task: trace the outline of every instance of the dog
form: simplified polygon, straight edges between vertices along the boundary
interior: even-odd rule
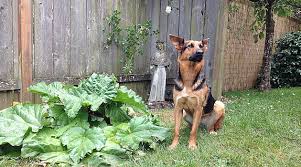
[[[172,149],[176,148],[179,142],[179,135],[182,117],[191,125],[191,129],[188,147],[193,150],[197,148],[196,140],[197,138],[197,129],[202,125],[206,127],[207,131],[211,134],[216,134],[216,131],[222,127],[225,114],[225,105],[220,101],[216,101],[211,94],[211,90],[208,86],[204,72],[204,67],[205,61],[203,57],[208,49],[208,39],[200,40],[202,41],[186,40],[178,36],[173,35],[169,35],[171,43],[180,54],[177,59],[179,66],[178,76],[175,80],[175,86],[173,90],[173,100],[175,105],[174,110],[174,116],[175,124],[173,141],[169,148]]]

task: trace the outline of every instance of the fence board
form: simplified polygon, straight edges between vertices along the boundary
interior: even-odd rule
[[[87,13],[87,1],[81,0],[72,0],[71,3],[71,50],[70,75],[74,77],[84,76],[86,74],[86,70],[87,48],[87,23],[86,25]]]
[[[71,6],[70,0],[54,0],[53,11],[53,56],[54,72],[53,77],[56,78],[62,78],[70,75],[70,62],[71,58],[70,56],[71,52],[70,47],[71,35],[70,28],[71,20],[70,15],[71,17],[70,4]]]
[[[100,47],[101,41],[100,37],[101,29],[99,22],[101,14],[101,10],[100,6],[101,2],[100,0],[89,0],[91,1],[87,1],[87,46],[88,50],[87,59],[87,63],[86,70],[87,74],[90,74],[98,71],[99,62],[100,56],[99,58],[100,52]]]
[[[148,52],[146,47],[144,47],[144,54],[139,55],[134,59],[134,63],[135,73],[140,74],[141,74],[145,73],[148,68],[146,68],[150,65],[145,63],[150,61],[148,60],[147,55]],[[136,8],[135,12],[136,20],[136,24],[140,24],[146,22],[144,21],[148,20],[146,8],[147,10],[147,0],[137,0],[136,3]],[[145,46],[147,43],[146,41]],[[152,7],[150,6],[148,6],[148,7]]]
[[[156,31],[157,29],[159,32],[160,26],[159,26],[160,24],[160,13],[161,7],[160,0],[153,0],[152,2],[151,15],[152,27],[152,31]],[[156,50],[155,44],[157,40],[159,40],[160,37],[158,35],[155,35],[151,36],[150,44],[147,46],[151,48],[150,51],[150,57],[154,55]]]
[[[168,22],[168,15],[165,11],[166,7],[168,4],[168,0],[161,0],[160,3],[161,1],[160,7],[161,11],[160,9],[160,26],[159,24],[160,30],[159,28],[160,36],[160,41],[165,42],[166,42],[167,37],[168,25],[167,26]]]
[[[52,52],[53,40],[53,9],[53,0],[34,0],[34,27],[35,25],[34,32],[34,77],[39,78],[43,78],[52,77],[53,71],[53,56]]]
[[[168,13],[168,20],[167,25],[168,27],[166,36],[167,54],[170,56],[171,60],[171,70],[167,73],[167,77],[169,78],[173,78],[176,76],[177,72],[178,65],[177,60],[178,53],[175,49],[173,45],[171,43],[169,39],[169,34],[179,35],[179,18],[180,20],[179,0],[173,0],[170,5],[172,6],[172,11],[169,15]]]
[[[207,55],[207,59],[205,67],[205,72],[208,80],[208,84],[211,86],[212,86],[212,82],[213,66],[215,51],[216,37],[216,31],[218,26],[218,22],[219,4],[222,3],[218,0],[208,0],[206,6],[207,9],[211,9],[210,10],[206,10],[205,15],[205,21],[204,38],[209,38],[209,46]]]
[[[0,82],[7,82],[7,81],[11,82],[15,80],[14,73],[14,57],[15,57],[14,53],[13,36],[14,32],[13,23],[13,10],[12,1],[8,0],[0,0],[0,61]],[[0,83],[0,84],[0,89],[6,85]]]
[[[191,35],[190,39],[195,40],[199,40],[203,38],[204,30],[204,16],[206,8],[206,1],[204,0],[192,0],[192,8],[191,25],[190,23],[191,29]]]
[[[120,53],[119,49],[115,44],[111,46],[110,49],[111,54],[110,58],[112,73],[117,74],[117,75],[120,74],[120,63],[117,62],[120,60]],[[111,10],[119,10],[119,12],[121,8],[120,1],[121,0],[112,0],[113,4],[112,3],[113,7],[112,6]],[[133,1],[130,2],[133,3]]]
[[[113,8],[113,4],[112,0],[103,0],[104,4],[102,6],[103,10],[103,14],[104,18],[103,20],[105,24],[103,24],[104,26],[104,38],[102,42],[106,42],[107,36],[109,29],[108,25],[106,23],[105,18],[110,15],[111,15],[114,9]],[[109,46],[109,48],[103,50],[103,56],[102,54],[103,62],[102,64],[103,68],[103,72],[111,73],[113,72],[112,65],[113,64],[112,59],[112,54],[111,47],[113,47],[114,46]]]
[[[190,30],[191,32],[190,26],[192,14],[192,1],[180,0],[180,5],[179,9],[180,11],[179,32],[179,36],[183,37],[185,39],[190,39]]]
[[[1,110],[10,106],[11,106],[14,101],[19,101],[19,92],[17,91],[1,91],[0,94],[0,110]]]
[[[18,29],[18,25],[19,27],[18,20],[18,15],[19,17],[18,10],[18,0],[12,0],[13,16],[12,20],[13,28],[12,26],[13,30],[11,31],[13,31],[12,35],[13,39],[13,53],[14,61],[13,59],[14,69],[14,80],[16,80],[16,89],[19,89],[21,84],[20,76],[19,73],[20,73],[19,69],[19,55],[18,51],[19,45],[18,36],[19,38]]]

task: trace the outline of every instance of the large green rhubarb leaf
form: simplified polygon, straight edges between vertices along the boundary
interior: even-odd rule
[[[4,143],[8,143],[14,146],[18,146],[22,144],[22,141],[26,133],[30,128],[32,132],[36,132],[43,127],[43,123],[45,122],[45,118],[46,110],[43,106],[35,104],[20,104],[13,107],[8,108],[4,110],[0,111],[0,145]]]
[[[102,152],[94,152],[86,158],[84,159],[82,164],[89,167],[91,166],[91,167],[108,166],[120,166],[120,165],[122,162],[122,157],[112,154],[110,154]]]
[[[110,100],[116,96],[117,91],[117,87],[118,85],[115,78],[112,76],[105,75],[101,74],[97,74],[93,73],[88,79],[81,81],[80,85],[79,83],[79,88],[86,91],[89,94],[94,94],[100,96],[101,96],[106,100]]]
[[[43,100],[47,102],[52,101],[57,102],[59,98],[59,95],[64,92],[64,86],[63,84],[59,82],[55,82],[48,85],[44,82],[43,82],[32,85],[27,89],[30,91],[30,92],[41,95]]]
[[[37,158],[45,162],[47,162],[51,164],[59,163],[60,164],[71,164],[69,165],[73,164],[71,160],[67,151],[60,151],[58,152],[54,152],[42,153],[37,156]]]
[[[127,104],[132,107],[134,108],[142,111],[145,112],[147,111],[147,107],[143,101],[144,100],[133,91],[124,86],[120,86],[120,87],[117,92],[117,96],[113,99],[113,101],[118,102],[125,104]]]
[[[44,128],[37,133],[32,133],[24,139],[23,144],[23,146],[21,150],[21,156],[24,158],[32,157],[36,157],[41,160],[52,164],[57,163],[66,163],[71,164],[72,162],[67,151],[62,145],[60,139],[56,138],[56,130],[48,128]]]
[[[159,140],[161,141],[165,139],[169,134],[169,129],[154,125],[147,117],[135,117],[127,124],[121,124],[117,126],[118,129],[116,134],[116,138],[119,142],[120,140],[120,145],[128,147],[134,150],[136,150],[139,148],[139,144],[142,142],[150,143],[151,144]]]
[[[25,158],[32,157],[34,157],[40,154],[41,153],[60,152],[64,151],[64,149],[61,143],[60,139],[55,138],[56,131],[53,129],[48,128],[44,128],[37,133],[32,133],[24,139],[23,144],[23,146],[21,150],[21,156]]]
[[[106,139],[101,128],[93,128],[87,129],[80,127],[73,127],[64,133],[64,134],[61,138],[62,143],[67,146],[67,147],[70,152],[70,158],[76,163],[77,163],[83,158],[84,158],[87,153],[91,153],[95,148],[98,152],[99,151],[104,147],[105,143],[105,139]]]
[[[107,105],[105,105],[102,109],[104,110],[106,117],[108,117],[110,119],[110,123],[114,125],[121,124],[119,123],[129,122],[129,121],[132,117],[128,115],[127,110],[126,106],[125,108],[121,103],[114,102],[116,103],[111,103]]]

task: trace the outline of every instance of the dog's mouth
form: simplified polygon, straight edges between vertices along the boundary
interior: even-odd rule
[[[203,53],[199,52],[198,52],[193,55],[189,57],[189,61],[198,62],[200,62],[203,58]]]

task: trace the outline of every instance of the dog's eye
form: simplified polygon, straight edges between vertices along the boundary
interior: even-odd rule
[[[195,47],[194,46],[193,44],[190,44],[186,47],[191,48]]]
[[[204,46],[201,44],[198,46],[201,48]]]

